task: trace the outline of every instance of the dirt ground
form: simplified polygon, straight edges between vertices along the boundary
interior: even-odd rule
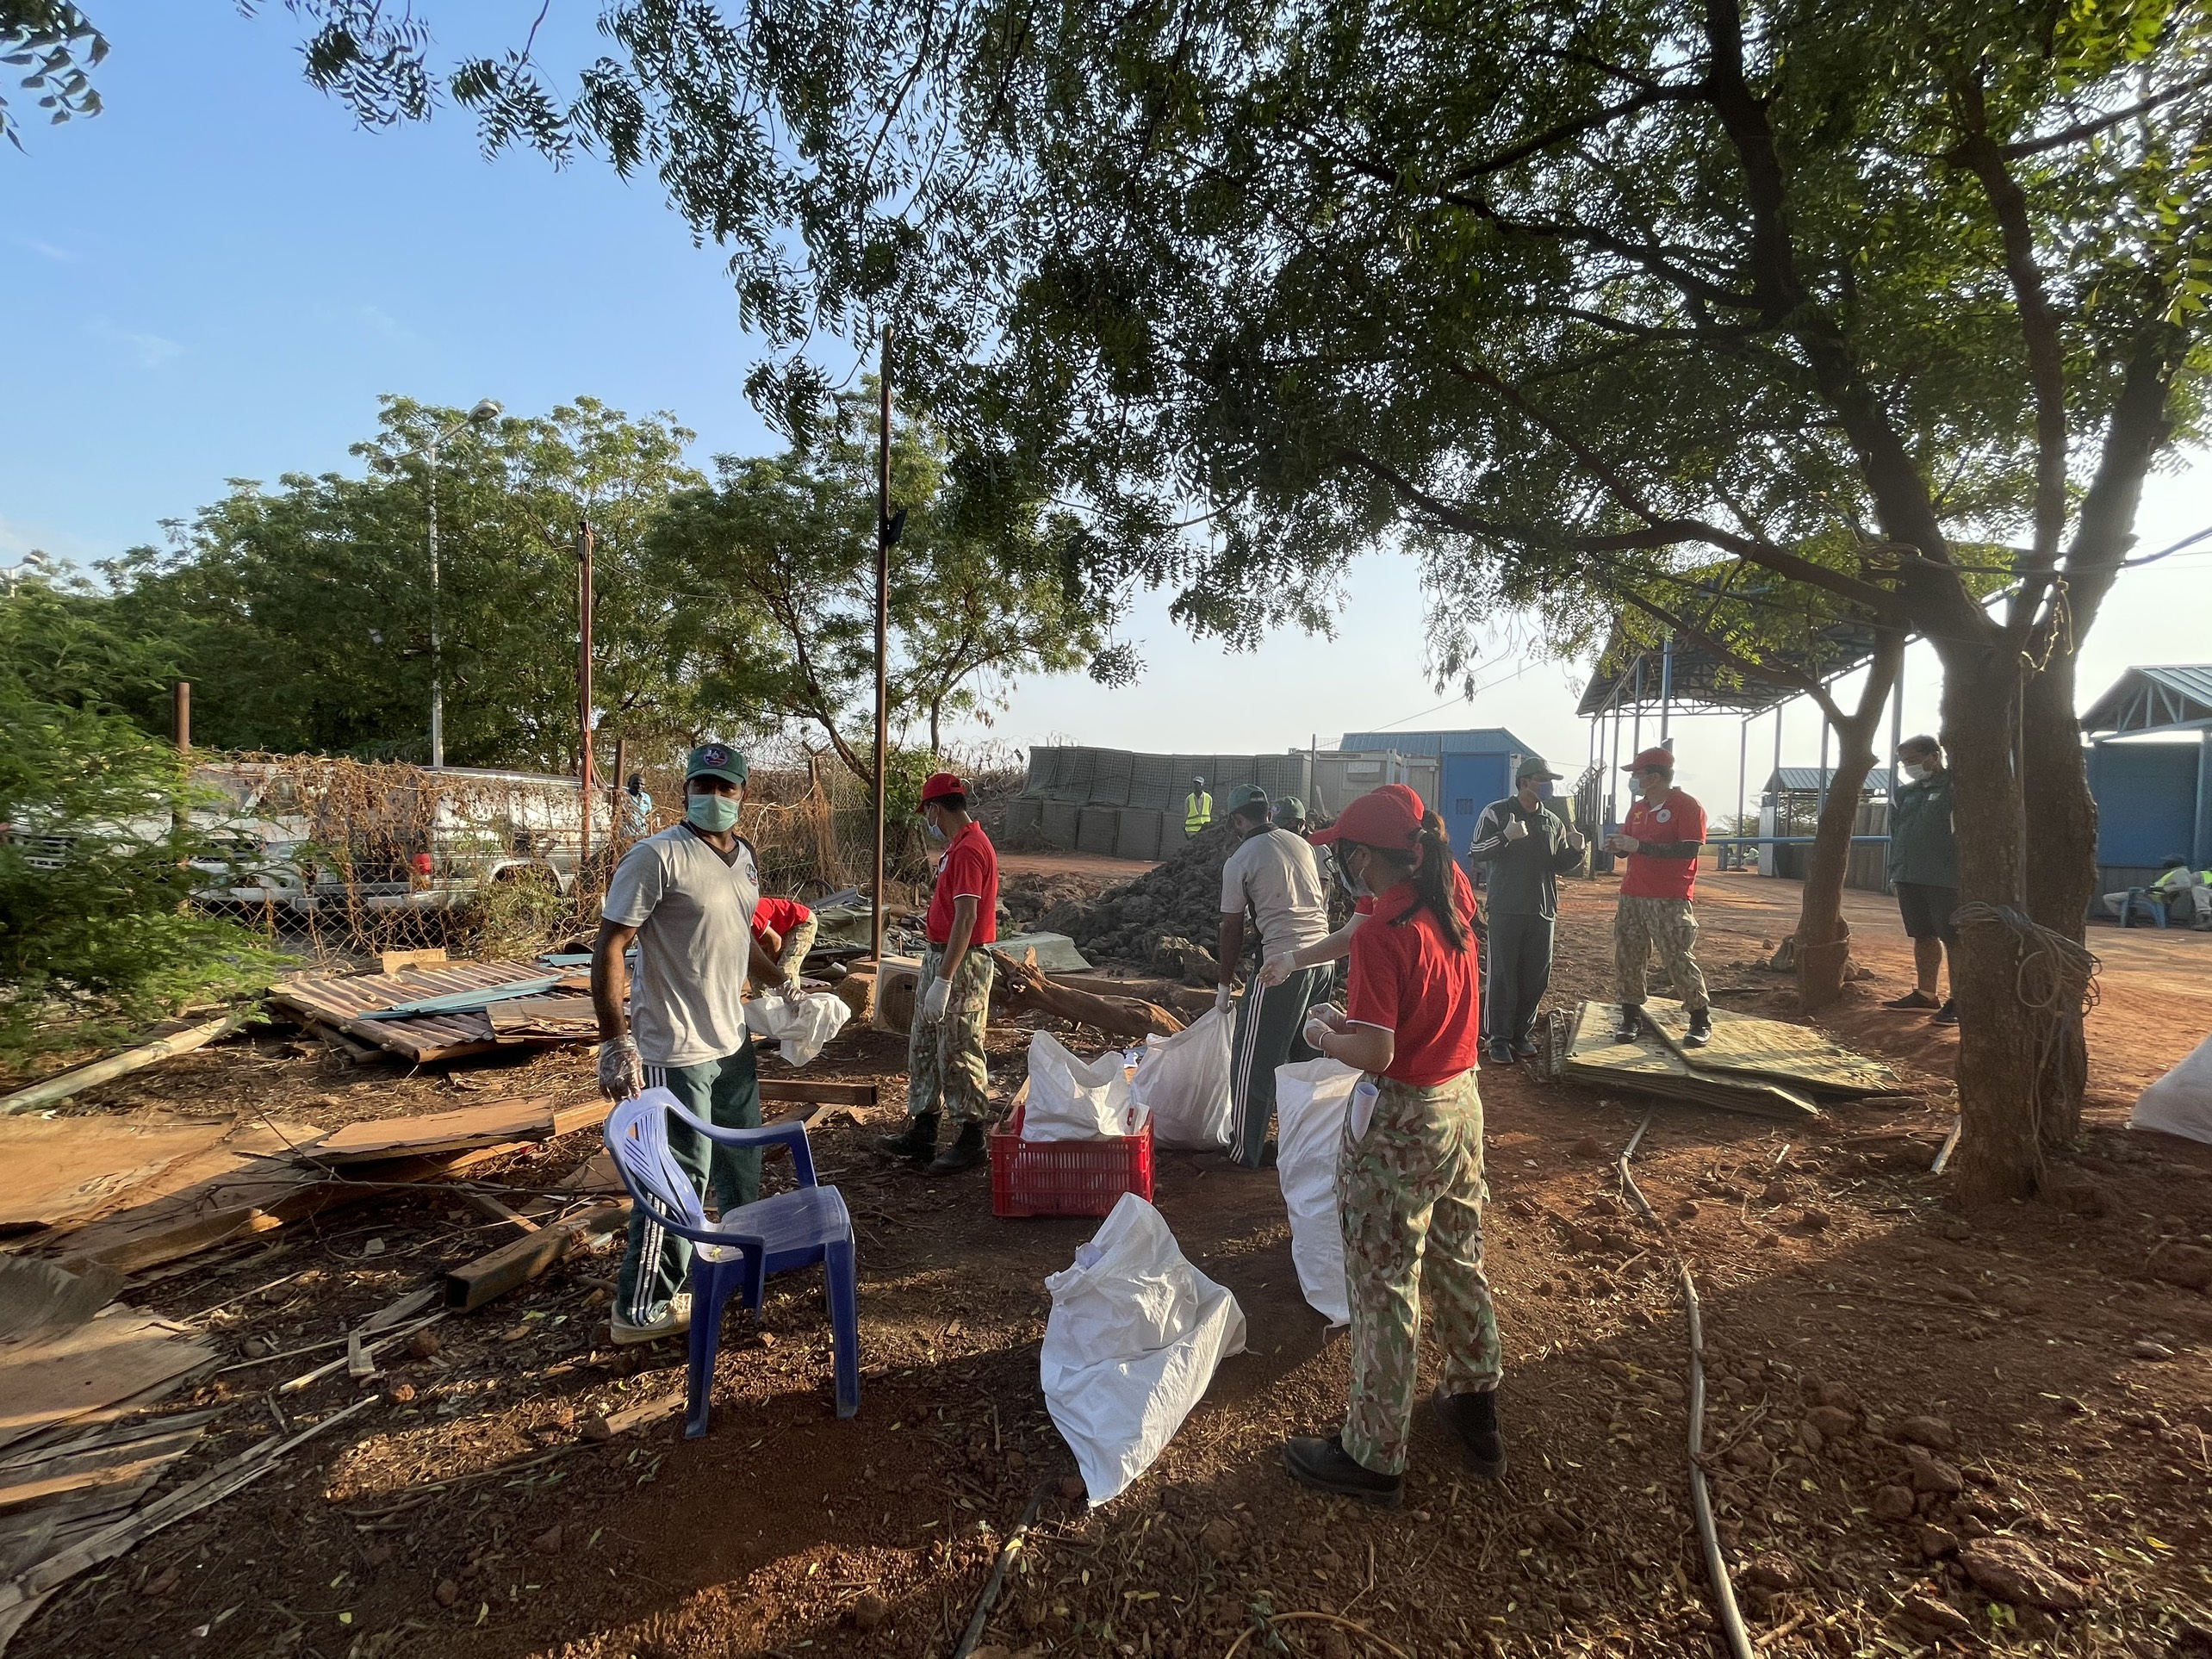
[[[1612,1165],[1646,1104],[1488,1067],[1488,1257],[1508,1360],[1501,1407],[1513,1467],[1496,1485],[1472,1480],[1441,1430],[1421,1420],[1404,1508],[1383,1513],[1296,1489],[1280,1471],[1283,1434],[1332,1428],[1343,1407],[1345,1349],[1299,1297],[1277,1182],[1205,1156],[1161,1154],[1155,1198],[1190,1258],[1238,1296],[1251,1335],[1149,1474],[1097,1513],[1062,1489],[1072,1464],[1045,1414],[1036,1373],[1048,1273],[1066,1264],[1094,1222],[992,1220],[983,1172],[935,1182],[880,1162],[866,1143],[898,1120],[904,1044],[871,1033],[841,1041],[811,1072],[884,1081],[873,1123],[834,1122],[816,1137],[822,1177],[842,1187],[859,1223],[865,1376],[859,1417],[834,1419],[820,1279],[777,1280],[759,1329],[733,1321],[718,1367],[711,1433],[687,1443],[670,1421],[596,1445],[586,1424],[681,1386],[680,1349],[611,1350],[603,1337],[612,1251],[581,1258],[478,1314],[443,1323],[440,1350],[374,1381],[384,1400],[242,1494],[68,1588],[16,1640],[35,1659],[124,1653],[709,1659],[777,1654],[948,1656],[965,1628],[998,1544],[1041,1483],[1050,1494],[986,1639],[1043,1655],[1322,1654],[1681,1656],[1717,1650],[1685,1478],[1685,1331],[1671,1249],[1696,1273],[1714,1391],[1705,1438],[1724,1535],[1755,1640],[1768,1655],[2004,1652],[2205,1659],[2212,1635],[2212,1300],[2150,1276],[2159,1245],[2212,1243],[2212,1148],[2122,1129],[2127,1100],[2212,1027],[2212,936],[2098,930],[2105,996],[2091,1026],[2098,1097],[2065,1202],[1961,1216],[1925,1171],[1947,1126],[1950,1036],[1873,1005],[1905,983],[1889,907],[1852,896],[1857,948],[1878,978],[1855,985],[1834,1028],[1895,1060],[1920,1097],[1842,1109],[1808,1128],[1660,1104],[1633,1165],[1664,1233],[1625,1210]],[[315,1342],[504,1235],[452,1194],[434,1193],[328,1215],[126,1292],[239,1348]],[[78,1103],[85,1109],[272,1110],[326,1124],[513,1092],[590,1093],[587,1050],[436,1072],[342,1063],[277,1036],[190,1055]],[[1795,889],[1749,878],[1704,879],[1705,964],[1729,1007],[1781,1011],[1789,992],[1755,964],[1788,929]],[[2016,1538],[2081,1588],[2085,1609],[2052,1615],[1984,1594],[1951,1551],[1989,1532]],[[1555,990],[1562,999],[1607,988],[1611,882],[1569,884]],[[171,1403],[230,1407],[202,1455],[221,1458],[277,1430],[268,1393],[290,1364],[223,1372]],[[494,1177],[520,1188],[545,1185],[591,1150],[579,1135]],[[295,1426],[355,1396],[342,1375],[276,1404]],[[994,1091],[1011,1096],[1028,1033],[993,1028]],[[1255,1613],[1326,1612],[1358,1629],[1308,1619],[1249,1635]]]

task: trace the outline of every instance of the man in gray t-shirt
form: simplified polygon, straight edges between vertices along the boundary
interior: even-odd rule
[[[1247,916],[1258,933],[1261,960],[1320,942],[1329,933],[1327,904],[1312,846],[1301,836],[1271,824],[1268,794],[1258,785],[1245,785],[1231,792],[1227,802],[1231,825],[1242,839],[1223,868],[1216,1010],[1228,1010],[1237,966],[1246,943]],[[1334,971],[1328,966],[1292,970],[1279,985],[1249,982],[1236,1010],[1231,1050],[1231,1090],[1238,1124],[1232,1158],[1243,1167],[1263,1169],[1272,1165],[1274,1148],[1266,1134],[1275,1105],[1275,1070],[1281,1065],[1316,1057],[1302,1035],[1308,1008],[1322,998]]]
[[[687,769],[685,821],[632,845],[618,865],[606,894],[591,965],[592,991],[600,1028],[599,1079],[603,1094],[619,1101],[651,1086],[666,1087],[689,1112],[719,1128],[758,1128],[761,1106],[755,1063],[744,1014],[743,986],[756,951],[749,923],[759,894],[755,851],[735,830],[749,768],[744,755],[711,743],[692,751]],[[690,1313],[687,1281],[692,1248],[634,1208],[611,1320],[611,1339],[618,1344],[644,1341],[687,1330]],[[687,1126],[672,1120],[668,1130],[669,1149],[704,1195],[710,1178],[724,1214],[760,1196],[760,1154],[713,1147]],[[631,996],[626,953],[634,941],[638,956],[635,994]]]

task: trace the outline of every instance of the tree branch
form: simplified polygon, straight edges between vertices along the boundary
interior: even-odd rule
[[[2084,140],[2153,110],[2189,94],[2212,86],[2212,73],[2189,79],[2123,109],[2067,127],[2041,138],[2019,141],[2003,146],[1998,152],[2004,160],[2020,159]]]

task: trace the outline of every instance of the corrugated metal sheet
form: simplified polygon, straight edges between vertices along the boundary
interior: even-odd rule
[[[1339,746],[1341,750],[1362,752],[1394,751],[1401,755],[1434,758],[1445,754],[1511,754],[1525,755],[1541,752],[1502,727],[1420,732],[1346,732]]]
[[[538,1040],[498,1036],[482,1010],[470,1010],[390,1020],[371,1020],[361,1016],[411,1001],[544,979],[544,969],[533,961],[496,961],[411,967],[396,975],[292,976],[271,989],[271,1001],[419,1063],[459,1057],[508,1043]]]
[[[2083,730],[2094,731],[2137,731],[2196,724],[2212,718],[2212,664],[2141,666],[2131,668],[2080,717]]]
[[[1779,788],[1791,792],[1817,793],[1835,777],[1836,768],[1821,768],[1815,767],[1784,767],[1770,774],[1762,788],[1769,795]],[[1891,787],[1891,772],[1887,767],[1877,767],[1869,770],[1863,787],[1886,796]]]

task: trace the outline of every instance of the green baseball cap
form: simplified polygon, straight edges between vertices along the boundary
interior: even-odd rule
[[[1548,780],[1563,780],[1563,775],[1550,770],[1547,763],[1541,756],[1530,756],[1523,758],[1516,774],[1517,781],[1532,778]]]
[[[1227,796],[1227,810],[1233,814],[1256,806],[1264,809],[1268,806],[1270,798],[1264,788],[1256,784],[1247,784],[1235,786]]]
[[[1293,819],[1302,820],[1308,816],[1305,804],[1296,797],[1285,795],[1275,803],[1274,815],[1277,822]]]
[[[715,777],[742,786],[748,781],[749,769],[748,761],[743,753],[720,743],[711,743],[693,749],[688,756],[686,770],[686,780],[700,776]]]

